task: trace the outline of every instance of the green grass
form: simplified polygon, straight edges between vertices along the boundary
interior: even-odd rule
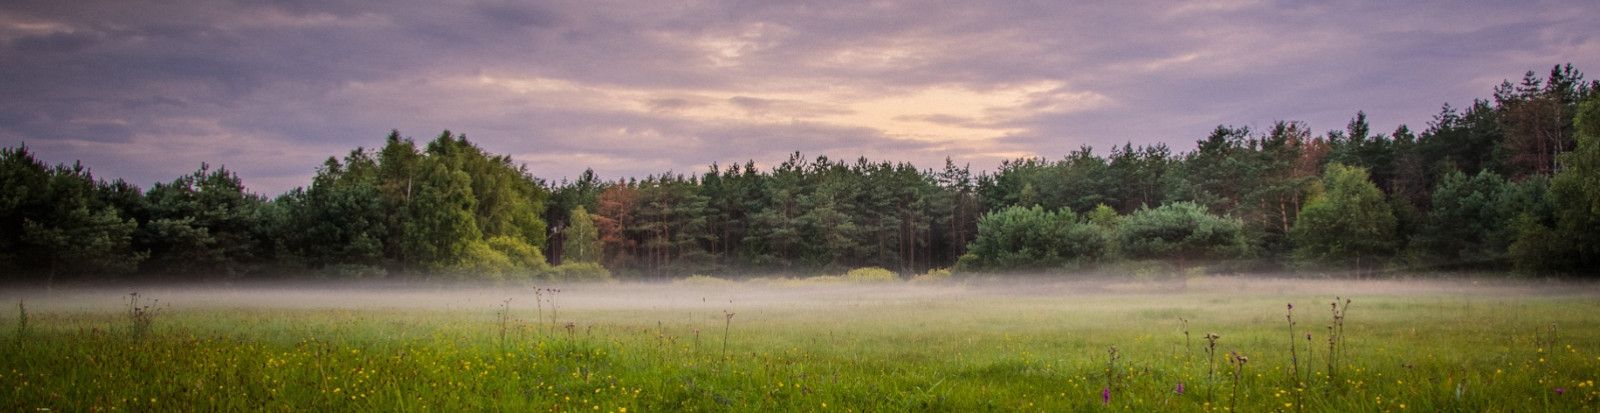
[[[11,410],[443,411],[524,410],[597,411],[871,411],[1090,410],[1289,411],[1595,411],[1600,405],[1593,383],[1600,373],[1600,301],[1593,286],[1557,283],[1475,286],[1466,281],[1301,281],[1210,278],[1179,284],[1058,283],[1040,286],[969,284],[867,286],[641,285],[568,285],[558,297],[559,319],[552,322],[548,302],[535,306],[531,287],[506,286],[459,291],[434,287],[378,290],[147,290],[140,296],[162,300],[147,333],[136,334],[118,293],[99,291],[13,292],[0,299],[27,300],[27,330],[17,329],[15,317],[0,335],[0,409]],[[1328,304],[1336,292],[1352,299],[1337,380],[1328,380]],[[1291,378],[1285,303],[1294,305],[1301,378]],[[1219,333],[1215,375],[1209,379],[1203,334]],[[498,312],[505,297],[512,297],[512,319],[502,341]],[[1234,366],[1222,358],[1233,350],[1248,357],[1235,391]],[[735,312],[723,355],[724,311]],[[1121,359],[1109,367],[1108,350],[1114,345]],[[1179,318],[1188,319],[1187,343]]]

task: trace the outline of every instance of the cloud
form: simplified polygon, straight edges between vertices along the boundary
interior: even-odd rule
[[[1482,98],[1499,80],[1571,60],[1581,69],[1600,67],[1600,31],[1591,24],[1600,13],[1582,1],[1505,4],[1226,1],[1152,5],[1121,3],[738,2],[466,1],[457,3],[277,0],[244,4],[230,2],[22,1],[0,4],[0,145],[26,142],[51,161],[82,160],[101,171],[145,185],[189,172],[202,161],[231,166],[256,190],[273,194],[302,184],[323,157],[378,144],[390,128],[425,139],[449,127],[495,152],[512,154],[540,176],[559,180],[591,166],[607,177],[638,176],[665,171],[698,172],[711,162],[778,163],[794,151],[846,159],[864,155],[934,167],[946,157],[981,168],[1018,155],[1056,157],[1078,147],[1163,142],[1184,151],[1218,123],[1263,127],[1276,120],[1304,120],[1316,129],[1339,128],[1357,110],[1367,110],[1380,131],[1405,122],[1419,130],[1442,103]]]

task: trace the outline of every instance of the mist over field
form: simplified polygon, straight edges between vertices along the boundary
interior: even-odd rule
[[[1594,382],[1600,359],[1600,285],[1585,281],[1467,277],[1368,280],[1217,276],[1150,279],[1039,276],[928,282],[777,278],[731,281],[703,278],[675,282],[478,284],[379,280],[6,288],[0,297],[19,312],[0,333],[0,370],[10,391],[0,398],[0,407],[250,410],[467,410],[513,408],[566,411],[738,410],[742,411],[887,410],[1084,410],[1114,405],[1139,410],[1215,411],[1492,410],[1513,405],[1546,410],[1588,410],[1600,403]]]
[[[1503,300],[1518,297],[1589,297],[1600,295],[1600,283],[1585,281],[1503,279],[1480,276],[1409,279],[1377,279],[1365,280],[1289,277],[1268,275],[1195,277],[1157,280],[1137,280],[1114,276],[1012,275],[960,282],[925,283],[807,283],[802,279],[773,278],[715,283],[674,282],[572,283],[567,284],[440,282],[395,280],[343,281],[271,281],[224,283],[162,283],[146,285],[35,287],[9,288],[0,292],[0,302],[25,302],[33,311],[125,311],[130,292],[159,302],[159,307],[171,311],[220,309],[435,310],[466,311],[493,311],[501,308],[508,297],[514,311],[533,311],[539,303],[534,290],[556,288],[559,308],[581,311],[634,310],[685,311],[761,309],[803,310],[924,303],[958,303],[968,301],[1059,300],[1066,304],[1076,299],[1103,297],[1137,298],[1156,308],[1169,298],[1184,299],[1200,296],[1247,297],[1258,299],[1349,296],[1372,297],[1444,296]]]

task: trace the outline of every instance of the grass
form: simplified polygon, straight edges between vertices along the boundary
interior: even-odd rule
[[[440,411],[491,410],[628,411],[884,411],[1065,410],[1310,411],[1593,411],[1600,407],[1600,301],[1590,285],[1555,284],[1468,286],[1463,281],[1395,282],[1262,281],[1224,278],[1195,280],[1184,286],[1104,283],[1061,283],[1020,287],[986,284],[802,286],[564,285],[559,315],[540,306],[530,287],[500,287],[459,291],[439,288],[369,291],[351,289],[149,290],[139,296],[161,300],[144,318],[129,318],[126,292],[10,292],[5,298],[15,302],[26,296],[26,327],[1,329],[0,352],[0,410]],[[1312,333],[1314,341],[1294,344],[1312,352],[1291,354],[1285,331],[1285,303],[1295,303],[1296,334]],[[1340,337],[1331,347],[1325,334],[1335,315],[1327,309],[1335,294],[1350,298]],[[701,333],[722,329],[724,345],[700,345]],[[1190,340],[1186,332],[1220,334],[1212,352],[1206,340]],[[1336,348],[1335,368],[1328,368],[1329,348]]]

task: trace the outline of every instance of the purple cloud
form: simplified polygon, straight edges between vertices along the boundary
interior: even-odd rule
[[[52,163],[82,159],[102,176],[124,177],[142,185],[175,177],[205,162],[228,165],[256,191],[272,194],[305,184],[320,159],[378,143],[390,128],[424,140],[448,127],[495,152],[512,154],[543,178],[571,177],[589,165],[608,178],[671,171],[697,173],[711,162],[777,163],[794,151],[850,159],[862,155],[935,167],[947,156],[985,169],[1010,156],[1058,157],[1076,147],[1163,142],[1184,151],[1218,123],[1264,127],[1277,120],[1301,120],[1318,130],[1340,128],[1356,110],[1367,110],[1378,131],[1406,122],[1418,130],[1447,101],[1462,107],[1503,79],[1570,61],[1582,70],[1600,67],[1600,13],[1580,0],[1506,4],[1230,1],[1153,6],[1130,4],[859,2],[541,2],[479,1],[456,4],[420,1],[132,2],[128,1],[12,1],[0,6],[0,146],[25,142]]]

